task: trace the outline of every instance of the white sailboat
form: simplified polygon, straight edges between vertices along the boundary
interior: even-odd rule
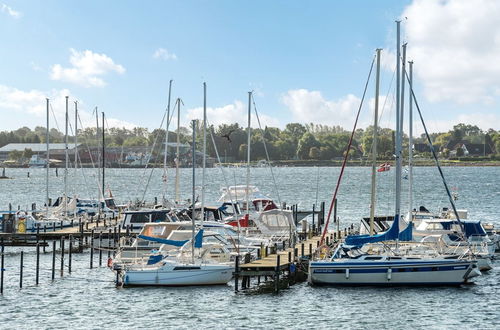
[[[406,229],[400,232],[400,223],[401,213],[400,208],[402,156],[402,106],[399,101],[404,99],[404,83],[401,88],[402,95],[400,99],[400,22],[397,21],[397,49],[396,122],[396,205],[394,219],[389,230],[374,235],[374,217],[373,196],[372,201],[370,223],[370,234],[348,236],[343,244],[340,244],[330,257],[309,263],[309,280],[310,284],[353,285],[460,285],[481,274],[474,258],[466,256],[431,256],[424,254],[417,254],[410,249],[400,249],[398,244],[400,240],[406,241],[411,240],[413,226],[411,219]],[[379,78],[380,62],[380,50],[377,50],[377,87]],[[405,47],[403,47],[403,64],[405,60]],[[403,78],[405,73],[403,67]]]

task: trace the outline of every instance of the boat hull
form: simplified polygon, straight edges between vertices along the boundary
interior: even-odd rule
[[[335,262],[319,262],[312,262],[309,267],[309,283],[317,285],[376,285],[393,286],[397,285],[408,286],[439,285],[460,285],[466,283],[470,278],[481,275],[475,263],[470,261],[417,263],[379,263]]]
[[[208,265],[192,266],[160,267],[156,269],[126,270],[123,275],[123,286],[190,286],[213,285],[221,285],[226,284],[232,279],[233,268],[225,265]]]

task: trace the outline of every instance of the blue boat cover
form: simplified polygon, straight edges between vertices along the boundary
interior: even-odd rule
[[[157,242],[163,244],[171,245],[181,247],[186,244],[190,240],[173,240],[154,237],[143,235],[138,235],[138,238],[143,239],[149,241]],[[194,238],[194,244],[195,248],[201,248],[202,246],[203,234],[204,230],[200,229]]]
[[[148,260],[147,265],[152,265],[157,263],[163,259],[163,256],[161,255],[151,255]]]
[[[412,241],[413,239],[412,231],[413,229],[413,222],[410,222],[405,229],[400,232],[399,235],[399,240],[402,241]]]
[[[370,235],[351,235],[347,236],[345,240],[345,244],[350,245],[357,246],[361,246],[368,243],[374,243],[379,242],[399,239],[399,215],[396,215],[392,224],[390,228],[385,232],[380,233],[372,236]]]
[[[460,220],[460,221],[463,225],[464,231],[465,229],[465,234],[467,238],[473,235],[483,236],[487,235],[483,227],[482,226],[480,221],[476,220]],[[453,224],[458,224],[460,223],[457,220],[453,221],[445,221],[441,222],[441,224],[445,230],[451,230],[452,223]]]
[[[143,235],[139,235],[138,238],[143,239],[149,241],[157,242],[163,244],[171,245],[181,247],[189,241],[187,240],[173,240],[165,239],[154,237]]]

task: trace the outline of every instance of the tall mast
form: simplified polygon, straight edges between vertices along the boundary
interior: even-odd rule
[[[102,198],[104,203],[105,193],[105,162],[106,158],[105,149],[105,115],[103,111],[102,114]]]
[[[180,146],[179,148],[180,140],[180,103],[182,102],[180,98],[178,98],[177,101],[177,108],[178,106],[177,113],[177,134],[176,159],[176,168],[175,189],[175,200],[179,202],[179,177],[180,173],[179,172],[180,152]]]
[[[163,166],[163,196],[162,201],[164,206],[166,206],[166,202],[167,180],[167,166],[168,144],[168,136],[170,120],[170,112],[171,94],[172,84],[173,80],[170,80],[169,85],[168,101],[167,108],[167,117],[165,135],[164,159]]]
[[[413,61],[409,61],[409,81],[410,79],[409,86],[409,150],[408,148],[409,154],[408,166],[409,170],[408,176],[409,182],[409,217],[408,221],[411,222],[413,219],[413,165],[412,161],[413,155],[413,111],[412,107],[413,101],[412,93],[413,87]]]
[[[46,218],[50,217],[49,216],[49,208],[50,204],[49,191],[49,177],[50,162],[50,158],[49,137],[50,137],[49,130],[49,108],[50,104],[49,102],[49,98],[46,98],[46,207],[47,205],[46,214]]]
[[[196,184],[195,175],[195,169],[196,163],[195,165],[196,158],[195,154],[196,148],[195,146],[196,142],[196,130],[195,126],[196,124],[196,120],[192,120],[192,131],[193,129],[192,136],[192,217],[191,215],[192,223],[192,261],[194,264],[194,238],[196,213],[195,208],[195,182]]]
[[[246,184],[246,213],[248,217],[249,211],[249,196],[250,174],[250,155],[251,135],[251,102],[252,92],[248,92],[248,115],[247,136],[247,163]]]
[[[371,188],[371,193],[370,216],[370,235],[374,235],[374,218],[375,214],[376,192],[376,168],[377,152],[378,118],[379,96],[380,67],[380,59],[381,49],[377,49],[376,52],[377,61],[376,66],[376,78],[375,99],[374,122],[373,132],[372,153],[372,165]]]
[[[402,158],[402,151],[400,125],[400,109],[401,111],[400,102],[400,77],[401,79],[400,69],[400,21],[396,21],[397,27],[397,44],[396,59],[397,63],[396,70],[396,140],[395,148],[396,166],[396,191],[395,220],[399,219],[400,214],[401,192],[401,180]]]
[[[65,145],[65,159],[64,180],[64,195],[63,199],[64,203],[64,217],[66,217],[67,213],[67,184],[68,162],[68,118],[68,96],[66,96],[65,99],[65,139],[64,137]]]
[[[78,105],[77,101],[74,102],[75,106],[75,136],[74,141],[75,145],[74,148],[75,152],[74,159],[75,173],[76,173],[78,166],[78,149],[77,145],[78,137],[78,131],[77,133],[78,127]]]
[[[74,141],[74,156],[75,178],[78,166],[78,149],[77,145],[78,135],[77,129],[78,131],[78,109],[77,105],[78,105],[77,101],[74,101],[75,107],[75,122]],[[74,210],[74,216],[76,219],[76,207]],[[75,190],[75,195],[76,193],[76,188]]]
[[[98,200],[100,200],[101,194],[101,190],[100,186],[101,182],[100,161],[99,144],[99,132],[98,113],[98,109],[96,105],[95,109],[96,123],[96,142],[97,140],[96,153],[98,156],[97,163],[97,172],[98,178],[97,182],[98,190]],[[100,203],[98,203],[99,207],[98,208],[100,211]]]
[[[202,176],[201,199],[201,226],[203,226],[203,222],[205,219],[205,212],[204,208],[205,204],[205,183],[206,161],[206,130],[207,126],[206,124],[207,120],[206,111],[206,97],[207,93],[206,88],[206,84],[204,81],[203,86],[204,92],[203,115],[203,149],[202,172]]]

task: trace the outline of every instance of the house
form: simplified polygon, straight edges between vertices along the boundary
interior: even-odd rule
[[[462,150],[461,154],[464,156],[484,156],[489,155],[493,153],[491,146],[488,144],[482,144],[470,143],[466,141],[462,141],[455,144],[450,150],[450,156],[456,156],[458,149]]]

